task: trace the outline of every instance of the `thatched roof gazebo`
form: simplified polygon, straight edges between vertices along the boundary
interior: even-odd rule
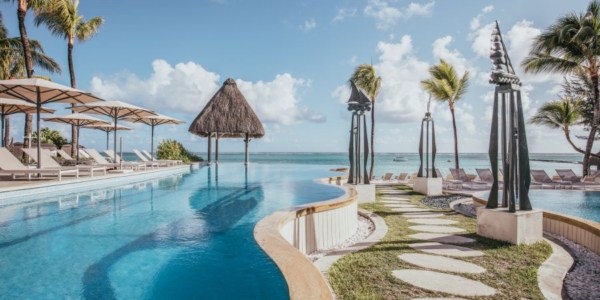
[[[215,154],[215,163],[218,163],[218,144],[219,138],[244,138],[245,144],[245,164],[248,164],[248,144],[251,138],[260,138],[264,136],[265,132],[261,122],[244,97],[237,87],[237,85],[233,79],[228,78],[192,123],[189,128],[190,133],[203,137],[208,137],[208,162],[211,163],[211,141],[212,137],[216,137]]]

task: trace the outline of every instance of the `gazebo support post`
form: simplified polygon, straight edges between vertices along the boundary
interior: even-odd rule
[[[249,163],[249,156],[248,152],[249,142],[249,135],[247,132],[245,135],[245,165],[248,165]]]
[[[219,152],[219,135],[217,131],[216,135],[215,152],[215,164],[218,164]]]
[[[211,143],[212,139],[212,133],[208,133],[208,142],[207,157],[207,161],[209,165],[211,162],[211,153],[212,147]]]
[[[1,136],[2,140],[1,143],[2,147],[5,147],[4,139],[4,135],[5,121],[4,106],[2,109],[1,120],[2,124],[1,125]]]

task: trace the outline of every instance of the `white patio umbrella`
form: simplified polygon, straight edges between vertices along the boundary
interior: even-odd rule
[[[5,147],[4,138],[5,116],[18,113],[23,113],[30,114],[36,112],[36,106],[32,103],[21,100],[13,99],[0,98],[0,106],[1,128],[1,143],[2,147]],[[41,108],[40,113],[54,113],[54,109]]]
[[[155,126],[159,125],[168,124],[176,124],[174,125],[180,124],[185,122],[180,120],[179,120],[160,114],[154,116],[136,117],[129,117],[122,119],[129,122],[138,123],[143,123],[151,126],[151,155],[154,159],[154,146],[153,148],[154,142],[154,130]]]
[[[142,117],[156,115],[153,111],[146,109],[120,101],[105,101],[99,102],[87,103],[83,105],[70,108],[71,110],[82,113],[100,114],[101,115],[110,116],[113,120],[115,128],[114,139],[114,153],[117,154],[117,134],[116,129],[118,125],[118,120],[129,117]]]
[[[40,116],[42,108],[42,104],[57,103],[73,103],[82,104],[91,102],[104,101],[102,99],[86,92],[45,80],[37,78],[31,78],[29,79],[0,80],[0,97],[4,98],[17,99],[23,100],[32,103],[36,106],[36,118],[38,137],[40,129]],[[41,139],[37,138],[38,161],[38,168],[41,168]]]
[[[73,145],[77,151],[76,150],[77,156],[77,160],[79,160],[79,143],[80,127],[86,125],[107,125],[111,123],[85,114],[77,113],[67,115],[58,117],[59,116],[43,118],[44,121],[62,123],[73,125],[77,127],[77,144]]]
[[[115,131],[115,126],[113,122],[105,125],[92,125],[84,126],[84,128],[88,128],[92,129],[99,130],[106,132],[107,138],[107,144],[106,149],[110,148],[109,147],[109,133],[113,131]],[[121,125],[116,125],[116,130],[120,131],[123,130],[132,130],[131,128]]]

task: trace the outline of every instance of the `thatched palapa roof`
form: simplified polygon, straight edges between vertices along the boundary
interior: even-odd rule
[[[233,79],[228,78],[192,123],[189,128],[190,133],[203,137],[218,133],[219,137],[232,138],[244,137],[247,132],[251,138],[258,138],[263,137],[265,133],[261,122],[237,87],[237,85]]]

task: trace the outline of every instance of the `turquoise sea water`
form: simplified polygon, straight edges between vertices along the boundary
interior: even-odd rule
[[[222,164],[217,167],[203,167],[188,174],[104,189],[46,195],[23,204],[0,206],[0,299],[288,299],[287,285],[278,269],[254,241],[253,228],[258,221],[274,211],[305,203],[339,197],[342,193],[341,189],[315,183],[314,178],[332,175],[327,166],[255,164],[246,169],[242,164]]]

